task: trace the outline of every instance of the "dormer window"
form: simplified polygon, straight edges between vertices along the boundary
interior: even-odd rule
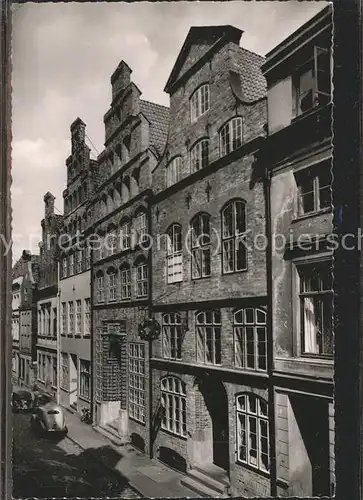
[[[209,158],[209,139],[202,139],[195,144],[190,152],[191,170],[191,174],[199,170],[208,166]]]
[[[224,125],[220,131],[220,156],[222,157],[228,154],[238,148],[242,145],[242,117],[235,117],[229,121]]]
[[[195,91],[191,97],[190,101],[190,105],[191,121],[193,122],[197,120],[203,114],[208,111],[210,102],[209,99],[209,84],[203,84]]]
[[[313,52],[312,57],[300,66],[293,77],[293,115],[298,116],[310,110],[315,107],[327,104],[331,101],[331,82],[330,59],[330,53],[328,49],[315,46]]]
[[[181,173],[182,161],[180,156],[175,158],[166,166],[166,186],[168,187],[178,182],[181,178]]]

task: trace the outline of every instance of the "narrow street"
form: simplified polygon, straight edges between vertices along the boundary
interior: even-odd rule
[[[129,487],[126,479],[124,480],[117,473],[113,474],[92,456],[89,451],[82,449],[68,438],[40,438],[33,433],[30,427],[30,413],[18,413],[13,415],[13,498],[24,497],[28,498],[35,497],[41,498],[62,497],[108,497],[137,498],[141,496]]]

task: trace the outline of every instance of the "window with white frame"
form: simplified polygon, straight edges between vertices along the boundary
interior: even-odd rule
[[[85,269],[89,269],[91,265],[91,248],[89,244],[88,243],[85,249]]]
[[[172,376],[168,376],[161,379],[161,403],[163,410],[163,417],[161,423],[161,428],[179,436],[186,437],[186,390],[185,383],[177,377]]]
[[[117,239],[118,241],[116,230],[114,230],[110,232],[109,231],[108,238],[109,253],[112,255],[116,253],[117,253],[118,247],[117,243],[118,243]]]
[[[268,413],[267,402],[261,398],[253,394],[243,394],[236,397],[237,443],[237,461],[248,465],[265,472],[269,472],[269,442],[268,419]]]
[[[76,300],[76,333],[77,335],[81,335],[82,319],[82,313],[81,304],[81,300]]]
[[[221,316],[220,311],[202,311],[196,314],[196,329],[197,361],[203,363],[208,364],[221,365]]]
[[[80,359],[80,396],[86,399],[90,399],[90,361]]]
[[[115,271],[111,270],[108,275],[109,284],[108,282],[109,288],[109,301],[115,301],[116,299],[116,290],[117,280],[117,276]]]
[[[226,205],[222,211],[222,260],[223,266],[222,268],[223,274],[246,270],[247,268],[246,228],[246,203],[242,200],[232,200]]]
[[[242,123],[242,117],[235,117],[226,123],[222,128],[220,132],[220,156],[222,157],[239,148],[242,144],[242,132],[243,128]]]
[[[104,301],[104,277],[103,275],[99,275],[98,277],[97,275],[97,302],[99,303],[103,303]]]
[[[68,334],[73,334],[74,332],[74,303],[73,301],[69,301],[68,304]]]
[[[136,267],[136,296],[139,297],[146,297],[148,293],[148,270],[147,263],[144,262],[139,264]]]
[[[84,298],[84,335],[90,335],[91,323],[91,313],[90,298],[86,298],[85,300]]]
[[[234,344],[235,366],[249,370],[266,371],[267,367],[267,345],[266,322],[266,311],[258,308],[246,308],[238,310],[234,314]]]
[[[70,254],[69,257],[69,276],[72,276],[74,273],[74,254]]]
[[[132,298],[131,297],[131,272],[129,267],[125,267],[121,269],[121,297],[123,300]]]
[[[79,249],[76,253],[76,272],[78,273],[82,272],[82,251],[80,250]]]
[[[306,61],[298,67],[292,79],[293,83],[292,90],[292,108],[293,116],[298,116],[313,109],[315,107],[324,105],[329,103],[331,99],[331,56],[329,48],[315,46]]]
[[[106,256],[106,251],[105,236],[101,235],[99,237],[99,260],[104,259]]]
[[[180,181],[181,179],[182,160],[180,156],[179,156],[175,158],[166,166],[166,186],[168,187],[173,185]]]
[[[318,356],[322,357],[326,356],[331,357],[333,354],[333,326],[332,322],[333,314],[332,269],[331,261],[324,261],[315,263],[299,265],[298,270],[300,281],[300,294],[301,334],[301,351],[303,355]]]
[[[162,322],[162,354],[164,358],[171,359],[181,359],[182,355],[182,347],[183,333],[181,317],[179,313],[167,313],[163,315]]]
[[[193,147],[190,152],[191,173],[198,171],[208,166],[209,160],[209,139],[202,139],[196,143]]]
[[[129,346],[129,411],[130,417],[144,423],[145,421],[145,348],[144,344],[138,343],[130,343]]]
[[[137,245],[138,244],[142,244],[146,239],[147,231],[147,223],[146,214],[144,213],[140,213],[135,219],[136,240]]]
[[[131,224],[130,222],[126,222],[121,226],[120,230],[121,244],[121,250],[125,250],[130,248],[131,246]]]
[[[173,224],[167,232],[167,253],[166,257],[167,275],[167,283],[172,283],[179,282],[183,280],[183,272],[182,267],[183,263],[182,244],[182,232],[180,224]]]
[[[197,120],[203,114],[208,111],[210,103],[209,94],[209,84],[203,84],[195,91],[191,97],[190,101],[190,105],[191,121],[193,122]]]
[[[67,332],[67,306],[66,302],[62,302],[62,334],[64,334],[64,336]]]
[[[67,259],[65,256],[62,260],[62,264],[63,274],[62,272],[63,278],[65,278],[67,277],[68,269],[68,264]]]
[[[61,353],[61,367],[60,382],[60,386],[64,389],[68,389],[68,381],[69,383],[68,374],[68,353]]]
[[[191,231],[192,266],[192,278],[195,279],[209,277],[211,273],[211,258],[210,235],[210,215],[205,213],[200,213],[193,218],[190,225]]]
[[[328,160],[313,166],[295,172],[294,174],[298,190],[297,207],[297,212],[298,216],[316,212],[331,207],[332,201],[331,182],[332,184],[331,161]]]

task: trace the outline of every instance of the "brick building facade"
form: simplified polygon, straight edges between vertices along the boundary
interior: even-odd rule
[[[140,99],[141,93],[131,78],[131,68],[122,60],[111,77],[112,91],[112,105],[105,115],[105,149],[99,156],[98,190],[92,204],[93,222],[93,232],[99,248],[95,244],[92,254],[92,282],[94,392],[95,397],[94,412],[96,424],[118,434],[123,439],[129,438],[143,450],[147,444],[148,413],[145,409],[149,403],[142,386],[146,384],[145,373],[148,373],[147,356],[147,345],[138,337],[138,325],[149,316],[150,288],[149,282],[150,266],[147,236],[150,232],[150,214],[149,203],[152,173],[163,151],[167,130],[168,108]]]
[[[42,232],[42,239],[39,245],[40,249],[40,258],[39,279],[37,296],[37,385],[39,389],[47,392],[55,397],[56,393],[58,368],[57,349],[57,341],[59,314],[58,294],[59,290],[58,261],[58,255],[57,242],[62,226],[63,215],[55,214],[55,198],[52,193],[47,192],[44,197],[44,217],[41,222]]]
[[[13,276],[12,293],[13,297],[12,308],[12,326],[13,348],[12,370],[13,380],[19,384],[32,388],[36,380],[36,344],[37,340],[36,309],[36,301],[37,285],[39,274],[39,255],[31,255],[30,251],[24,250],[21,257],[15,264],[13,268]]]
[[[274,388],[276,438],[276,475],[281,494],[288,496],[334,496],[334,486],[333,323],[332,261],[334,247],[330,238],[333,228],[332,218],[331,177],[332,156],[331,91],[332,57],[331,53],[332,13],[329,6],[267,54],[263,70],[268,86],[268,126],[269,136],[260,152],[261,165],[266,171],[266,181],[270,195],[269,226],[271,241],[270,299],[273,359],[272,375]]]
[[[159,240],[152,250],[153,288],[152,306],[155,319],[161,326],[161,337],[154,342],[152,364],[154,425],[153,436],[154,455],[172,466],[184,469],[188,474],[185,483],[194,488],[202,473],[206,477],[210,474],[219,479],[219,488],[232,494],[266,496],[270,490],[269,477],[267,361],[266,316],[267,312],[265,251],[253,248],[253,240],[265,232],[265,210],[263,182],[255,168],[254,154],[263,140],[267,121],[265,81],[260,70],[264,58],[239,47],[242,31],[230,26],[191,28],[165,88],[170,96],[170,125],[165,153],[153,173],[153,189],[152,218],[153,236]],[[251,457],[246,440],[248,411],[257,410],[255,425],[262,426],[257,449]]]
[[[91,400],[91,286],[90,284],[91,249],[86,245],[85,232],[91,224],[91,214],[89,210],[89,204],[93,194],[98,162],[90,158],[90,149],[86,143],[86,126],[81,119],[77,118],[71,126],[71,155],[66,159],[67,173],[67,187],[63,193],[64,203],[63,236],[60,240],[61,267],[60,272],[60,332],[60,402],[80,412],[83,407],[89,407]]]

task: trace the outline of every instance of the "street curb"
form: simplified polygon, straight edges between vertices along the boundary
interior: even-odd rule
[[[97,456],[93,451],[91,454],[93,459],[98,462],[100,463],[108,470],[112,473],[122,477],[124,479],[126,479],[130,488],[136,491],[141,497],[145,498],[145,494],[144,496],[139,489],[134,485],[134,483],[127,478],[120,472],[116,469],[111,467],[107,464],[101,459],[97,458]],[[87,448],[83,447],[80,443],[73,438],[71,437],[67,434],[67,438],[82,449],[86,452]]]

